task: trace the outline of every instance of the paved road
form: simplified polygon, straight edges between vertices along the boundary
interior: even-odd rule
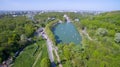
[[[53,50],[52,46],[54,45],[52,43],[46,34],[45,33],[41,35],[48,40],[46,40],[47,42],[47,46],[48,50],[49,58],[51,62],[54,62]]]
[[[47,38],[47,43],[48,51],[51,62],[54,62],[53,51],[52,45],[53,46],[52,42],[48,39]]]
[[[58,63],[59,63],[59,67],[62,67],[62,65],[60,61],[59,54],[58,56],[57,50],[54,46],[53,48],[53,44],[51,40],[50,40],[45,32],[44,30],[44,34],[41,35],[46,39],[47,45],[48,50],[49,58],[52,64],[52,67],[56,67],[55,62],[54,64],[54,60],[53,49],[55,53],[56,54]]]

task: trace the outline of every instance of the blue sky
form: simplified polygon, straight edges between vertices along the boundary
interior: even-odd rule
[[[116,10],[120,10],[120,0],[0,0],[0,10],[94,10],[107,11]]]

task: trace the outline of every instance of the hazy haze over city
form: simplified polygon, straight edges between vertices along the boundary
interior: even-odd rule
[[[94,10],[107,11],[116,10],[120,10],[120,0],[0,0],[0,10]]]

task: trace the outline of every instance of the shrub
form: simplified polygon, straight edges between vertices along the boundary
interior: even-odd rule
[[[116,33],[115,36],[115,40],[114,38],[115,42],[120,43],[120,33]]]
[[[99,28],[96,33],[97,35],[102,36],[106,36],[108,32],[108,30],[104,28]]]

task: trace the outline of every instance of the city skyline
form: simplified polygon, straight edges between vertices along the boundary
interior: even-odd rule
[[[53,0],[33,0],[35,1],[31,0],[0,0],[0,10],[88,10],[103,11],[107,11],[120,10],[120,3],[119,5],[120,1],[118,0],[76,0],[72,1],[68,0],[59,0],[61,1]]]

